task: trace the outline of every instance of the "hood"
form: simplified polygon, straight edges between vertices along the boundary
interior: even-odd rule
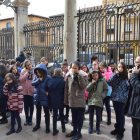
[[[45,64],[41,63],[39,65],[38,64],[34,70],[34,72],[37,76],[36,70],[38,69],[41,69],[45,71],[47,74],[47,68]]]
[[[72,77],[73,73],[71,68],[68,73],[67,72],[66,76],[71,75]],[[86,76],[89,75],[85,72],[81,70],[80,71],[82,76]]]
[[[22,52],[20,52],[19,56],[24,56],[25,57],[24,53]]]

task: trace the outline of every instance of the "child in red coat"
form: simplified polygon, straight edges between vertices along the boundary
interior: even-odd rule
[[[5,86],[3,88],[3,92],[7,97],[8,95],[8,101],[7,103],[9,111],[10,109],[11,115],[11,127],[10,131],[5,134],[8,135],[9,135],[15,132],[15,128],[14,127],[15,123],[15,119],[16,119],[18,124],[18,128],[16,132],[17,133],[19,133],[22,129],[21,123],[21,119],[19,114],[22,113],[23,105],[23,90],[22,86],[19,85],[17,80],[13,74],[12,73],[8,73],[5,77]]]

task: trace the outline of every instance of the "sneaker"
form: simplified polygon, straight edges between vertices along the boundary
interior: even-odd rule
[[[82,135],[80,134],[78,134],[71,139],[72,140],[78,140],[82,138]]]
[[[88,132],[89,134],[93,133],[93,128],[89,128]]]
[[[100,134],[100,130],[96,130],[96,133],[99,134]]]
[[[76,135],[77,134],[73,131],[70,132],[72,133],[67,134],[66,137],[72,137]]]

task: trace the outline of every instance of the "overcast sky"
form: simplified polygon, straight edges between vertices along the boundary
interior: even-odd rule
[[[52,15],[56,15],[59,14],[64,13],[64,10],[65,0],[28,0],[30,3],[29,10],[29,14],[36,14],[42,16],[48,17]],[[95,6],[102,5],[102,0],[77,0],[77,9],[82,8]],[[10,8],[7,8],[3,5],[1,5],[0,8],[0,19],[11,17],[15,16],[14,15],[14,11]],[[13,1],[15,0],[10,0]]]

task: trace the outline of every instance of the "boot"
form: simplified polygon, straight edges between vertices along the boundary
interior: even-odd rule
[[[125,129],[121,130],[123,131],[118,131],[118,135],[116,137],[117,140],[121,140],[124,136],[124,133]]]
[[[107,123],[107,125],[111,125],[111,118],[108,118]]]

